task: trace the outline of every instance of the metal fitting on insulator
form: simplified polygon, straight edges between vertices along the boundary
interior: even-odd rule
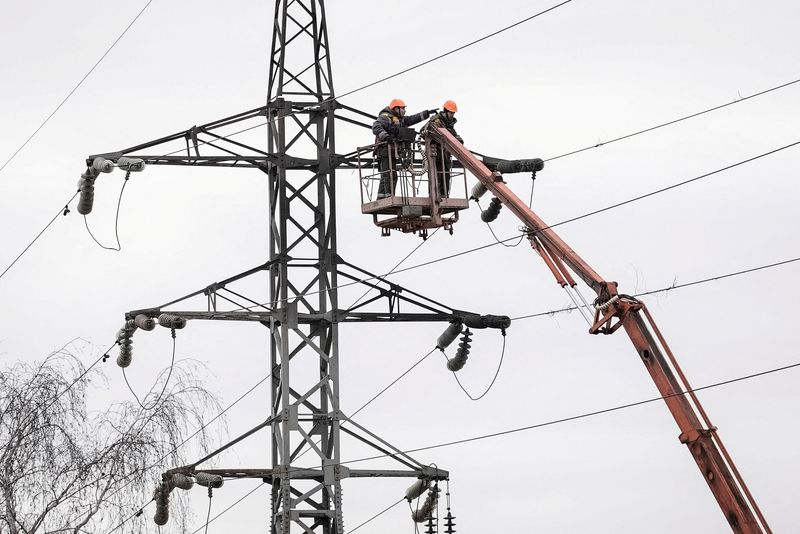
[[[488,190],[486,186],[482,182],[478,182],[471,188],[470,200],[477,200],[481,198]]]
[[[134,318],[134,322],[135,326],[143,330],[147,331],[151,331],[155,328],[156,324],[156,320],[143,314],[139,314]]]
[[[219,488],[223,486],[224,480],[222,476],[220,475],[203,472],[198,472],[193,475],[197,484],[205,487],[214,488]]]
[[[428,490],[430,489],[430,480],[422,478],[424,479],[418,479],[415,483],[408,487],[405,493],[405,497],[409,502],[419,497]]]
[[[461,332],[463,327],[461,321],[457,320],[451,322],[447,329],[438,337],[436,348],[442,350],[448,347],[458,336]]]
[[[139,172],[143,171],[145,167],[145,161],[139,158],[120,157],[117,161],[117,165],[119,168],[129,172]]]
[[[182,317],[177,316],[165,313],[161,313],[158,318],[158,324],[167,328],[174,329],[183,329],[186,325],[186,319]]]
[[[502,207],[502,202],[498,198],[494,197],[491,201],[488,208],[481,213],[481,217],[482,221],[488,223],[496,220],[499,215],[500,211]]]
[[[155,500],[156,506],[156,510],[154,516],[154,521],[157,525],[162,526],[166,524],[169,518],[169,490],[162,485],[156,488],[153,499]]]
[[[194,485],[194,480],[189,476],[179,473],[173,473],[170,482],[173,487],[178,488],[184,490],[190,490]]]
[[[108,173],[112,172],[114,168],[114,163],[110,160],[103,158],[98,157],[93,160],[91,167],[99,172]]]
[[[448,369],[454,372],[461,370],[465,365],[470,352],[472,332],[468,329],[466,329],[461,339],[455,356],[447,362]]]

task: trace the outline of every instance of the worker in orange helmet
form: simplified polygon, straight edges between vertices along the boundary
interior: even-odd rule
[[[452,163],[450,154],[435,143],[430,143],[430,147],[436,163],[436,172],[438,193],[440,197],[448,197],[450,189],[450,182]],[[463,144],[463,140],[460,135],[456,132],[455,127],[457,120],[454,115],[458,110],[456,103],[452,100],[447,100],[442,107],[442,111],[433,115],[423,129],[423,133],[428,130],[434,128],[446,128],[457,140]]]
[[[409,127],[422,121],[438,111],[437,109],[423,111],[412,115],[406,115],[406,105],[403,100],[396,98],[390,101],[389,105],[382,110],[373,124],[372,130],[375,135],[375,143],[377,147],[375,153],[381,175],[377,198],[384,198],[393,194],[397,179],[395,168],[396,164],[398,145],[401,139],[401,128]]]

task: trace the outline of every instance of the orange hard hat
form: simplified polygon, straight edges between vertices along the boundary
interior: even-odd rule
[[[451,100],[447,100],[443,105],[442,107],[446,110],[454,113],[458,111],[457,106],[455,102]]]
[[[400,99],[396,98],[391,100],[388,107],[391,108],[398,107],[405,108],[406,106],[405,102]]]

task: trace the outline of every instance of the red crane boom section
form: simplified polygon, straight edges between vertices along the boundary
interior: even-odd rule
[[[706,413],[643,302],[626,295],[618,294],[616,282],[606,281],[571,248],[518,197],[509,189],[499,173],[490,170],[444,128],[429,132],[430,140],[444,147],[498,199],[526,225],[528,238],[533,249],[538,252],[560,285],[573,287],[577,285],[570,272],[574,273],[596,292],[594,322],[589,333],[611,334],[621,327],[625,330],[680,429],[679,440],[687,446],[734,533],[771,533],[770,528]]]

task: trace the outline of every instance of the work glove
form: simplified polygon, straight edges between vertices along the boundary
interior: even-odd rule
[[[439,112],[438,108],[434,108],[436,109],[425,110],[424,113],[424,118],[427,118]]]

